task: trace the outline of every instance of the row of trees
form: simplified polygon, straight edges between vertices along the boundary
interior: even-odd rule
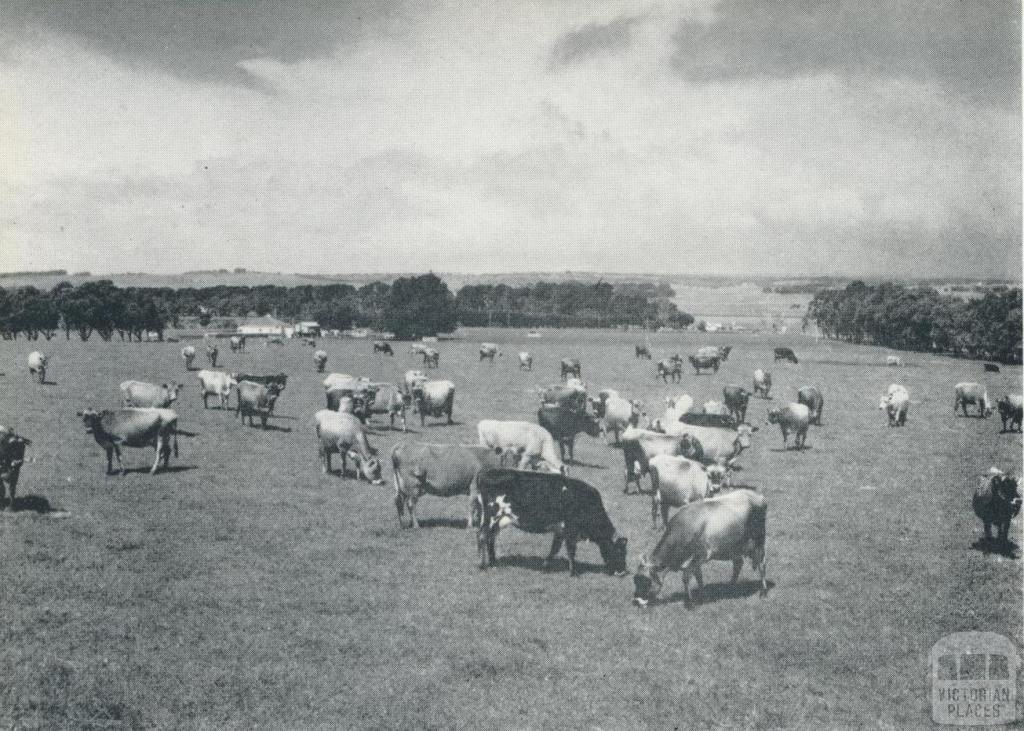
[[[161,339],[168,325],[179,326],[182,317],[195,317],[203,327],[210,324],[212,315],[231,318],[270,314],[285,321],[314,320],[329,330],[363,326],[392,331],[400,340],[455,330],[458,325],[571,326],[593,327],[650,323],[688,324],[693,319],[675,308],[655,285],[626,285],[563,283],[514,288],[503,285],[466,286],[455,296],[435,274],[396,279],[393,283],[375,282],[358,288],[343,284],[291,287],[271,286],[217,286],[205,288],[118,288],[109,280],[92,281],[76,286],[64,281],[48,292],[32,286],[0,291],[0,336],[8,340],[23,335],[29,339],[50,338],[62,330],[67,338],[76,332],[83,341],[95,334],[108,341],[117,333],[122,339],[142,339],[147,332],[156,332]]]
[[[1022,328],[1022,294],[1020,289],[996,288],[975,299],[944,296],[931,287],[908,287],[894,282],[872,286],[856,280],[843,289],[820,290],[809,304],[805,322],[814,322],[826,337],[857,343],[868,343],[900,349],[954,354],[963,357],[994,359],[1006,362],[1019,362],[1021,358]]]

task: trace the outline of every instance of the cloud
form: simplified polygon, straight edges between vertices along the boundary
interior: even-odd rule
[[[1020,108],[1021,66],[1021,8],[1019,0],[838,0],[834,2],[807,2],[803,0],[722,0],[709,22],[698,18],[684,18],[674,36],[673,66],[688,79],[699,82],[834,73],[847,77],[904,78],[937,85],[950,94],[976,102],[1016,109]]]
[[[591,23],[572,29],[557,38],[551,50],[550,64],[552,68],[577,63],[595,55],[628,47],[631,42],[631,31],[638,17],[619,17],[606,24]]]

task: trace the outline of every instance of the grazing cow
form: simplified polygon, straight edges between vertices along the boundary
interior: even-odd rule
[[[620,434],[630,426],[636,427],[642,414],[642,403],[634,400],[628,400],[613,392],[603,391],[600,394],[600,400],[595,406],[595,411],[602,419],[602,430],[613,435],[613,444],[618,444],[620,440]]]
[[[822,417],[824,401],[822,394],[815,386],[803,386],[798,390],[797,403],[806,405],[810,411],[811,419],[811,423],[820,426]]]
[[[499,354],[498,345],[491,343],[482,343],[479,349],[479,360],[488,359],[493,364],[495,355]]]
[[[649,349],[646,345],[635,345],[635,359],[646,359],[650,360],[652,356]]]
[[[550,433],[559,446],[561,458],[565,462],[567,451],[569,461],[574,461],[574,444],[576,435],[582,432],[592,437],[598,437],[601,433],[601,424],[596,418],[585,411],[556,405],[542,405],[538,411],[538,423]]]
[[[455,392],[455,386],[451,381],[445,380],[423,381],[414,387],[411,394],[413,402],[421,418],[421,426],[425,425],[426,416],[437,418],[445,417],[447,425],[453,424],[452,417]]]
[[[887,411],[889,427],[904,426],[909,412],[910,404],[910,394],[904,386],[897,384],[891,384],[888,389],[886,396],[882,397],[879,404],[879,409]]]
[[[16,490],[20,475],[20,471],[25,459],[26,446],[31,444],[31,440],[17,435],[13,430],[0,425],[0,501],[3,501],[5,494],[10,497],[5,509],[13,510],[16,496]]]
[[[233,375],[220,371],[202,370],[197,373],[200,386],[200,393],[203,399],[204,409],[208,407],[208,397],[218,396],[222,410],[228,407],[231,386],[237,386],[238,382]]]
[[[706,424],[695,424],[683,422],[676,422],[669,425],[666,434],[677,437],[689,436],[699,445],[702,451],[699,456],[684,455],[707,464],[715,463],[725,466],[732,466],[744,450],[752,445],[752,434],[760,429],[747,423],[736,425]]]
[[[481,508],[481,524],[478,530],[478,546],[481,568],[485,569],[495,563],[495,542],[501,529],[510,526],[532,533],[555,533],[546,563],[550,563],[558,554],[564,541],[569,561],[570,576],[577,576],[576,549],[578,540],[590,540],[597,544],[607,571],[621,577],[627,573],[626,564],[627,539],[618,534],[609,518],[598,490],[583,481],[558,475],[502,469],[487,469],[478,474],[478,491]]]
[[[394,354],[392,347],[389,342],[381,341],[374,341],[373,346],[373,350],[374,354],[381,353],[391,356],[395,355]]]
[[[245,352],[246,338],[245,336],[236,336],[231,337],[229,341],[229,346],[232,352]]]
[[[886,358],[886,366],[893,367],[900,367],[903,365],[900,357],[892,355],[888,355]]]
[[[720,366],[720,358],[717,354],[713,356],[688,356],[689,361],[695,369],[697,375],[700,375],[701,370],[709,370],[717,373]]]
[[[744,558],[749,557],[754,570],[759,570],[762,596],[767,593],[766,568],[766,536],[767,500],[757,492],[745,489],[737,489],[718,496],[686,505],[673,516],[650,557],[642,557],[634,579],[634,603],[643,608],[656,598],[662,587],[662,573],[681,569],[687,605],[691,604],[690,574],[696,577],[699,590],[703,593],[702,565],[711,560],[731,561],[733,565],[731,583],[735,584],[741,572]]]
[[[401,525],[404,513],[408,509],[411,527],[419,528],[415,513],[415,507],[419,498],[424,494],[446,497],[461,495],[471,496],[467,528],[472,527],[478,523],[479,503],[475,495],[477,474],[484,468],[502,468],[501,452],[477,445],[452,445],[399,443],[394,446],[391,455],[395,493],[395,504]]]
[[[181,356],[184,362],[187,371],[191,371],[193,368],[193,363],[196,356],[196,348],[190,345],[188,346],[184,346],[181,351]]]
[[[795,449],[803,450],[809,425],[812,421],[810,408],[806,405],[801,403],[791,403],[783,407],[770,409],[768,413],[768,424],[779,424],[784,442],[784,449],[788,449],[788,436],[791,431],[795,434]]]
[[[581,365],[579,360],[575,358],[563,358],[560,362],[560,376],[563,380],[567,379],[570,375],[578,379],[582,379],[581,372]]]
[[[1000,369],[999,365],[992,363],[984,363],[983,367],[985,372],[990,372],[999,373]]]
[[[980,485],[975,489],[972,499],[972,506],[977,516],[983,521],[986,547],[991,540],[991,526],[995,525],[997,532],[997,540],[1004,549],[1009,548],[1009,528],[1012,519],[1020,512],[1022,501],[1018,488],[1018,479],[993,467],[983,478]]]
[[[284,392],[287,382],[287,375],[283,373],[263,375],[259,375],[240,373],[234,373],[230,375],[236,382],[247,381],[268,386],[272,384],[277,387],[278,392]]]
[[[751,392],[738,385],[731,384],[723,387],[723,396],[724,402],[729,414],[737,425],[746,421],[746,414],[751,394]]]
[[[772,382],[771,374],[761,369],[755,369],[753,377],[753,395],[760,395],[765,399],[769,399]]]
[[[519,366],[520,370],[532,371],[533,356],[529,352],[523,351],[518,353],[519,361]]]
[[[964,416],[968,416],[967,405],[977,405],[979,418],[988,418],[993,412],[992,403],[985,387],[975,382],[962,382],[955,385],[955,395],[954,412],[962,408]]]
[[[636,483],[638,493],[643,491],[639,480],[649,472],[650,459],[658,455],[683,456],[700,461],[704,455],[703,448],[699,441],[690,435],[670,435],[629,427],[622,434],[620,439],[625,463],[625,478],[624,493],[629,494],[629,483]]]
[[[411,394],[417,385],[421,384],[427,381],[427,377],[421,370],[407,370],[404,376],[404,384],[406,393]]]
[[[720,491],[727,482],[727,470],[719,465],[713,465],[706,467],[698,461],[682,456],[658,455],[650,459],[649,468],[652,486],[652,527],[656,529],[658,514],[662,514],[662,523],[667,526],[670,507],[681,507],[689,503],[709,497]]]
[[[280,394],[280,390],[276,383],[265,385],[244,380],[237,383],[237,399],[236,418],[241,418],[244,425],[245,417],[249,418],[249,427],[254,426],[253,419],[254,414],[260,418],[261,426],[265,431],[268,419],[272,414],[277,399]]]
[[[1024,411],[1024,397],[1019,394],[1007,394],[996,403],[999,411],[1002,422],[1002,431],[1022,431],[1022,411]]]
[[[406,412],[412,401],[411,395],[405,393],[395,385],[387,383],[371,384],[370,398],[365,408],[368,417],[372,415],[386,415],[389,419],[391,429],[393,430],[396,416],[401,418],[401,429],[404,433],[407,429]]]
[[[555,441],[551,434],[540,425],[521,421],[507,421],[483,420],[478,423],[478,444],[493,449],[500,449],[503,454],[520,455],[518,469],[526,469],[538,463],[543,464],[550,472],[564,472],[564,466],[555,448]]]
[[[731,430],[735,430],[737,426],[733,420],[724,404],[716,401],[708,401],[698,409],[691,409],[680,416],[678,420],[679,424],[690,426],[711,427]],[[679,431],[682,427],[673,427],[663,430],[669,433]]]
[[[657,373],[656,378],[660,377],[663,381],[667,383],[670,376],[674,383],[681,381],[682,375],[682,364],[676,360],[660,360],[657,365]]]
[[[120,389],[122,396],[122,408],[136,407],[167,408],[176,400],[181,386],[174,382],[169,386],[165,384],[158,385],[139,381],[130,380],[120,383]]]
[[[126,471],[121,458],[121,447],[154,447],[157,455],[149,474],[156,473],[162,459],[165,469],[169,464],[172,441],[175,456],[178,456],[177,431],[177,415],[173,410],[158,408],[130,408],[126,409],[96,411],[90,408],[78,413],[86,427],[86,432],[92,434],[97,443],[106,450],[107,464],[107,474],[112,474],[112,457],[116,455],[121,474]]]
[[[423,361],[427,368],[439,368],[439,361],[440,353],[433,348],[427,347],[422,351]]]
[[[796,355],[792,349],[787,347],[776,347],[774,350],[774,361],[785,360],[797,364],[798,360]]]
[[[331,454],[340,454],[342,461],[341,477],[347,476],[347,461],[350,456],[355,461],[357,477],[361,475],[373,484],[382,484],[381,467],[376,450],[369,445],[362,423],[354,415],[326,410],[320,410],[314,415],[315,428],[318,445],[318,452],[324,474],[331,473]]]
[[[218,347],[214,344],[210,344],[206,346],[206,356],[211,368],[216,368],[219,351]]]
[[[39,351],[32,351],[28,357],[28,364],[30,375],[35,376],[40,384],[46,383],[46,372],[48,359],[46,355]]]
[[[322,350],[317,350],[313,355],[313,361],[317,372],[320,373],[324,372],[325,366],[329,357],[326,352]]]

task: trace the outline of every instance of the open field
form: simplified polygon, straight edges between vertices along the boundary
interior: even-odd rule
[[[194,376],[184,373],[178,344],[0,342],[0,421],[34,440],[19,488],[25,506],[68,511],[46,515],[27,509],[0,518],[0,727],[374,728],[929,727],[927,653],[946,633],[973,629],[999,632],[1021,644],[1022,562],[974,549],[982,528],[969,506],[976,475],[993,465],[1021,472],[1021,436],[999,433],[999,420],[953,417],[953,384],[963,380],[984,381],[994,397],[1021,390],[1021,368],[983,374],[980,363],[905,352],[903,368],[884,368],[885,350],[787,336],[652,334],[654,360],[707,343],[735,346],[718,375],[684,375],[681,385],[656,382],[653,363],[632,358],[638,334],[607,331],[547,331],[537,340],[520,331],[475,330],[462,341],[441,342],[440,376],[456,382],[455,426],[431,425],[369,438],[385,457],[397,439],[474,442],[479,418],[536,419],[536,386],[558,381],[558,358],[580,357],[585,381],[643,399],[654,416],[668,394],[688,392],[701,404],[731,382],[747,384],[759,365],[773,372],[773,404],[788,402],[802,384],[816,384],[825,392],[824,425],[811,429],[805,453],[782,452],[779,431],[765,423],[766,402],[752,399],[747,419],[760,426],[739,478],[768,496],[768,597],[760,599],[748,565],[736,590],[728,588],[729,565],[707,567],[705,603],[684,609],[678,574],[669,576],[660,603],[643,612],[631,606],[632,581],[602,574],[596,546],[581,544],[579,558],[589,571],[571,580],[565,559],[553,573],[540,570],[550,539],[507,530],[498,541],[498,567],[478,570],[474,533],[461,527],[466,501],[423,497],[418,506],[422,530],[399,528],[386,460],[386,487],[320,473],[310,421],[325,400],[308,346],[270,348],[252,340],[245,355],[221,351],[225,369],[290,373],[271,431],[241,427],[232,413],[203,409]],[[116,405],[119,382],[129,378],[186,383],[177,405],[181,428],[191,432],[169,472],[148,476],[152,450],[125,450],[129,475],[106,477],[103,453],[75,416],[77,409]],[[629,537],[629,565],[654,544],[649,496],[624,496],[621,452],[583,435],[571,473],[598,487],[617,530]],[[321,340],[329,370],[393,380],[420,364],[398,343],[395,357],[373,356],[367,341]],[[914,402],[906,428],[888,429],[877,399],[894,380],[908,386]],[[31,383],[24,358],[35,347],[50,353],[50,385]],[[492,364],[476,360],[480,340],[498,342],[505,353]],[[800,365],[770,362],[774,345],[790,345],[800,355]],[[534,372],[519,372],[515,352],[533,351]],[[1021,542],[1019,517],[1011,533]]]

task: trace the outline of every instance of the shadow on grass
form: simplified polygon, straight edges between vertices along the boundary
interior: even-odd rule
[[[567,577],[569,573],[568,558],[558,557],[549,562],[544,558],[537,556],[508,555],[498,557],[493,568],[499,568],[509,567],[520,568],[543,573],[564,573]],[[591,573],[602,574],[606,573],[604,565],[584,562],[577,559],[576,566],[578,574],[586,574]]]
[[[466,529],[469,521],[465,518],[445,518],[437,517],[435,518],[417,518],[420,528],[454,528],[462,530]]]
[[[565,464],[567,465],[591,469],[600,470],[607,470],[608,467],[598,464],[593,464],[575,460],[574,458],[570,460],[565,460]]]
[[[1020,559],[1018,551],[1019,547],[1017,543],[1010,539],[1004,542],[1000,541],[996,538],[991,538],[981,537],[971,545],[971,548],[980,551],[986,555],[992,553],[1012,559]]]
[[[165,467],[161,466],[158,470],[157,474],[172,473],[179,473],[199,469],[194,465],[173,465]],[[127,467],[124,474],[149,474],[152,465],[144,467]],[[114,472],[108,473],[108,476],[120,476],[120,472],[115,470]]]
[[[46,497],[38,495],[26,495],[14,498],[12,507],[7,500],[0,501],[0,504],[6,509],[15,513],[22,512],[30,512],[42,515],[59,511],[59,508],[54,507]]]
[[[255,429],[259,429],[262,431],[269,431],[286,433],[290,433],[292,430],[291,428],[279,427],[273,424],[269,423],[264,427],[258,426],[251,426]]]
[[[695,583],[691,578],[691,595],[694,599],[691,608],[706,604],[712,604],[723,600],[747,598],[758,594],[761,588],[760,580],[747,579],[738,581],[734,584],[728,582],[711,584],[705,583],[703,593],[696,589]],[[672,604],[681,602],[685,604],[686,600],[686,593],[680,587],[680,590],[664,598],[659,604]],[[769,593],[775,586],[775,582],[768,580],[767,584]]]
[[[902,369],[920,367],[913,363],[904,363],[899,366],[891,366],[881,362],[842,361],[838,360],[812,360],[806,359],[801,363],[808,364],[839,366],[849,366],[863,368],[891,369],[896,372]]]
[[[420,426],[427,428],[433,428],[453,426],[462,426],[464,422],[454,421],[454,420],[449,423],[447,422],[437,422],[427,423]]]

